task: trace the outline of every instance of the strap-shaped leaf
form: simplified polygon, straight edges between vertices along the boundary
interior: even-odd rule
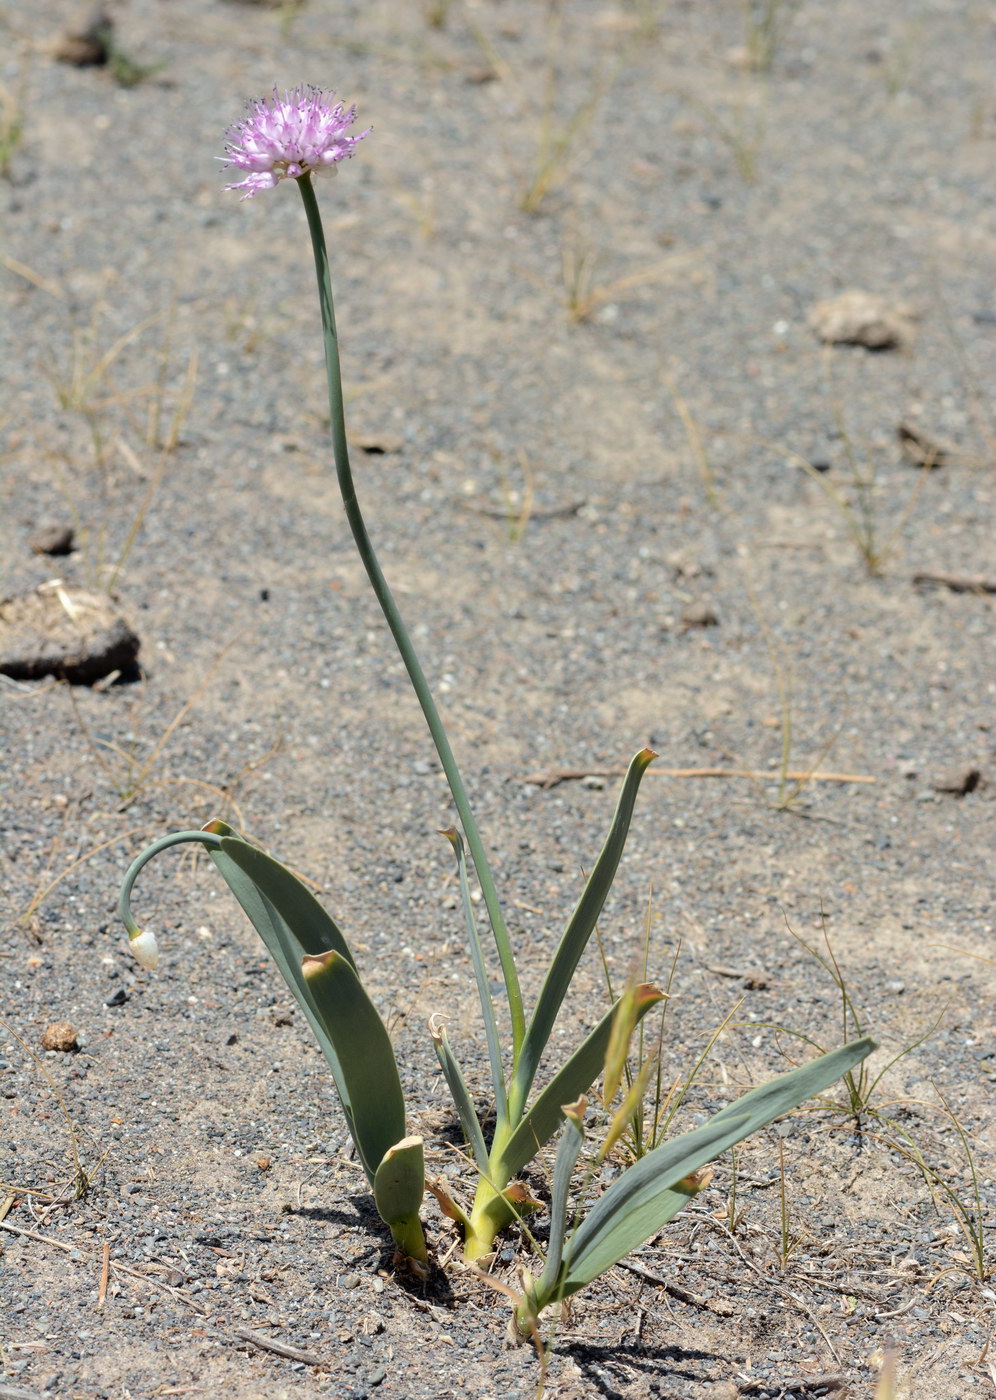
[[[876,1043],[864,1037],[799,1067],[742,1096],[715,1115],[706,1125],[669,1141],[648,1154],[619,1177],[592,1208],[571,1239],[556,1287],[548,1291],[539,1307],[558,1297],[569,1297],[654,1235],[672,1214],[673,1196],[675,1186],[716,1156],[826,1088],[872,1052]]]
[[[506,1182],[519,1171],[556,1132],[564,1117],[562,1105],[572,1102],[587,1091],[603,1068],[606,1051],[619,1005],[618,1000],[560,1070],[542,1091],[499,1152],[492,1169],[496,1178]],[[652,984],[639,984],[635,990],[635,1024],[664,998],[661,990]]]
[[[513,1077],[509,1105],[511,1121],[515,1122],[525,1103],[542,1054],[581,957],[592,933],[613,881],[624,847],[638,790],[644,773],[656,755],[652,750],[642,749],[630,763],[607,838],[565,931],[545,979],[536,1007],[527,1029]]]
[[[449,828],[440,833],[451,843],[456,857],[461,898],[487,1041],[497,1121],[501,1123],[507,1120],[507,1096],[494,1008],[490,990],[490,980],[479,935],[476,917],[470,895],[466,858],[463,839],[455,828]]]
[[[345,940],[331,918],[298,880],[270,857],[241,839],[218,821],[212,827],[223,838],[220,848],[208,848],[208,853],[255,928],[302,1009],[324,1053],[352,1133],[352,1112],[341,1064],[301,973],[302,957],[336,949],[353,962]],[[301,928],[292,922],[303,909],[308,914]],[[281,899],[281,905],[274,903],[264,890]]]
[[[482,1131],[470,1093],[460,1067],[453,1054],[440,1016],[432,1016],[429,1023],[435,1051],[460,1118],[464,1133],[473,1153],[479,1172],[486,1178],[490,1172],[488,1153]]]
[[[373,1183],[375,1203],[382,1219],[391,1227],[393,1236],[409,1257],[424,1261],[428,1256],[419,1218],[419,1211],[425,1189],[425,1179],[423,1139],[417,1135],[403,1139],[388,1149],[375,1174]]]
[[[550,1211],[550,1229],[546,1264],[536,1286],[537,1293],[541,1296],[555,1285],[560,1271],[567,1226],[567,1214],[571,1177],[584,1142],[583,1120],[586,1102],[582,1095],[575,1104],[563,1105],[565,1124],[555,1163]]]
[[[355,961],[343,935],[335,922],[311,891],[286,867],[263,851],[230,832],[225,832],[220,850],[231,858],[278,910],[292,932],[303,953],[314,954],[335,950],[355,968]]]
[[[352,1132],[363,1165],[371,1184],[386,1153],[405,1136],[405,1104],[394,1052],[387,1030],[350,963],[335,949],[318,957],[305,957],[302,967],[305,984],[340,1064],[352,1116]]]

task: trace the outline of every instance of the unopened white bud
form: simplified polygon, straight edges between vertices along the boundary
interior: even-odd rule
[[[157,967],[159,959],[159,952],[157,940],[155,934],[149,930],[144,930],[130,940],[130,950],[142,968],[152,971]]]

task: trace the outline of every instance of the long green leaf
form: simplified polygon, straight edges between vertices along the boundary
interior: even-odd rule
[[[799,1067],[742,1096],[713,1117],[705,1126],[671,1140],[648,1154],[619,1177],[594,1206],[572,1237],[556,1288],[550,1291],[540,1305],[578,1291],[652,1236],[663,1226],[662,1212],[670,1208],[675,1185],[732,1146],[826,1088],[872,1052],[876,1043],[865,1037]]]
[[[466,1139],[472,1150],[479,1172],[486,1177],[490,1170],[487,1150],[482,1131],[470,1093],[460,1067],[453,1054],[440,1020],[434,1017],[430,1019],[430,1029],[437,1057],[459,1115]]]
[[[550,1228],[546,1265],[535,1287],[540,1296],[555,1286],[560,1271],[567,1227],[567,1212],[571,1177],[584,1142],[583,1119],[586,1102],[582,1096],[576,1104],[563,1106],[565,1125],[555,1162],[550,1211]]]
[[[528,1025],[512,1081],[509,1109],[512,1123],[516,1121],[525,1103],[542,1054],[581,957],[592,933],[613,881],[624,847],[638,790],[644,773],[657,754],[644,748],[631,760],[607,838],[561,940],[544,982],[536,1007]]]
[[[353,1134],[362,1164],[372,1185],[385,1154],[405,1136],[405,1104],[393,1048],[385,1026],[349,962],[334,949],[318,957],[305,957],[302,968],[305,983],[340,1063],[351,1109]]]
[[[222,840],[221,851],[235,863],[278,910],[293,934],[295,941],[305,953],[314,954],[335,950],[355,969],[354,957],[340,929],[319,901],[294,874],[274,858],[235,835],[226,833]]]
[[[602,1069],[619,1004],[618,1000],[543,1090],[498,1153],[493,1168],[494,1175],[505,1182],[516,1174],[556,1132],[564,1117],[562,1106],[586,1093]],[[635,991],[635,1024],[663,999],[663,993],[653,984],[640,984]]]
[[[270,857],[245,842],[220,821],[213,824],[214,831],[223,838],[221,848],[208,848],[208,853],[261,938],[304,1013],[328,1063],[352,1133],[352,1112],[341,1064],[308,990],[300,968],[303,956],[336,950],[353,962],[344,938],[324,909],[297,879]],[[280,900],[279,906],[264,894],[264,888]],[[302,909],[307,915],[298,928],[297,917]]]
[[[507,1096],[498,1033],[490,987],[490,980],[479,935],[476,917],[470,895],[466,858],[463,839],[454,827],[440,833],[451,843],[456,857],[461,898],[483,1019],[491,1069],[492,1086],[495,1098],[496,1117],[499,1124],[507,1120]]]

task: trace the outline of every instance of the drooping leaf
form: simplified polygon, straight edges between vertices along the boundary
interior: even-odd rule
[[[279,911],[304,953],[317,954],[335,950],[355,969],[354,957],[340,929],[324,907],[298,877],[271,856],[232,833],[226,833],[222,840],[221,852],[226,855],[250,878],[257,888]]]
[[[341,1064],[304,981],[300,966],[304,956],[337,950],[352,964],[352,955],[333,920],[296,877],[269,856],[248,844],[222,822],[212,822],[210,829],[223,838],[221,848],[208,848],[208,854],[255,928],[302,1009],[330,1067],[352,1133],[352,1112]],[[302,910],[306,916],[297,923]]]

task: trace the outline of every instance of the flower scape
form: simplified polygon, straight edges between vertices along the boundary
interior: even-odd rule
[[[354,135],[347,134],[356,119],[356,107],[345,108],[343,103],[334,101],[334,92],[325,93],[321,88],[299,86],[280,97],[275,87],[271,99],[252,99],[247,104],[246,116],[226,132],[226,155],[220,158],[226,165],[248,173],[245,179],[227,186],[227,190],[243,190],[242,200],[249,199],[259,191],[274,188],[280,180],[324,173],[335,175],[338,162],[353,155],[357,144],[371,128]]]

